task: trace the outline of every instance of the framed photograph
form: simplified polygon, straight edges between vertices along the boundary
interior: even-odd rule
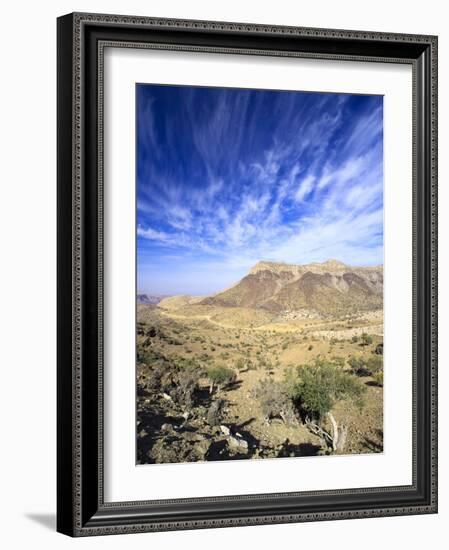
[[[429,513],[437,512],[437,37],[78,13],[58,18],[58,532],[79,536]]]

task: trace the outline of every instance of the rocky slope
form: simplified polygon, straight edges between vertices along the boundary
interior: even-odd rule
[[[363,267],[348,266],[334,259],[323,263],[312,263],[304,265],[283,264],[263,261],[255,265],[245,277],[234,286],[213,296],[203,299],[200,303],[206,305],[215,305],[223,307],[237,307],[262,308],[277,313],[299,310],[306,310],[326,316],[331,315],[344,315],[383,308],[383,266]]]

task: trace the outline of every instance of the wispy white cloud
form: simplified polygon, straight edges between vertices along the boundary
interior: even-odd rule
[[[146,239],[162,242],[166,242],[170,241],[170,237],[167,233],[160,231],[155,230],[149,227],[145,229],[138,227],[137,230],[137,235]]]
[[[312,190],[316,181],[315,175],[309,174],[303,178],[299,183],[299,185],[296,191],[294,196],[296,201],[300,202],[303,201]]]
[[[194,90],[179,96],[180,112],[166,115],[162,130],[155,122],[155,117],[145,115],[152,125],[145,142],[146,146],[154,139],[164,142],[158,145],[165,157],[145,161],[140,168],[138,201],[139,275],[145,288],[161,285],[170,293],[167,281],[173,268],[178,273],[177,284],[195,293],[207,293],[228,285],[243,275],[252,264],[261,259],[299,263],[327,260],[331,256],[352,264],[374,264],[382,262],[383,218],[382,101],[329,94],[306,94],[307,100],[282,94],[264,98],[218,93],[212,102],[200,101]],[[194,284],[191,273],[195,273],[199,280]],[[157,104],[153,97],[150,108]]]

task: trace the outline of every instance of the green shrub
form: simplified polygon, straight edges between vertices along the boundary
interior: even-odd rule
[[[357,335],[353,335],[351,339],[352,344],[353,343],[357,343],[359,340],[359,336]]]
[[[361,344],[362,346],[366,346],[371,345],[373,341],[372,336],[368,335],[367,333],[363,333],[361,336]]]
[[[361,357],[357,357],[351,356],[348,361],[349,366],[350,366],[353,373],[358,376],[369,376],[371,373],[367,367],[367,361]]]
[[[383,370],[376,372],[373,376],[373,378],[377,385],[379,386],[383,386]]]
[[[212,393],[215,389],[219,390],[223,388],[235,380],[236,376],[234,371],[228,367],[222,366],[214,366],[207,369],[207,376],[210,382],[210,393]]]
[[[370,376],[382,371],[383,367],[383,362],[382,357],[375,355],[366,359],[359,357],[350,357],[348,361],[353,373],[359,376]]]
[[[313,365],[302,365],[286,373],[286,382],[289,395],[304,414],[313,418],[321,419],[325,414],[329,412],[337,401],[344,400],[351,400],[359,406],[363,405],[362,398],[366,388],[363,384],[337,366],[331,363],[317,360]]]
[[[382,357],[378,355],[374,355],[367,360],[367,367],[371,374],[373,375],[378,373],[382,371],[383,369],[383,359]]]

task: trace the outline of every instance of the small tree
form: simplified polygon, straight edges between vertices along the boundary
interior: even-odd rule
[[[365,386],[356,379],[332,363],[317,360],[313,365],[302,365],[287,374],[286,380],[289,394],[305,416],[305,421],[311,431],[324,439],[334,452],[342,452],[346,443],[347,427],[343,425],[339,426],[331,411],[337,402],[343,400],[349,400],[361,407],[363,403],[363,395],[366,390]],[[324,418],[328,418],[332,427],[331,433],[326,432],[320,424]]]
[[[366,361],[361,357],[357,357],[351,356],[348,361],[349,366],[350,366],[353,373],[354,374],[358,376],[368,376],[371,374],[368,368],[367,367]]]
[[[195,393],[198,387],[199,380],[202,374],[201,370],[193,366],[188,366],[186,367],[181,367],[175,379],[175,386],[170,394],[174,401],[177,402],[184,407],[190,408],[194,405],[195,397]]]
[[[210,367],[207,371],[207,376],[210,382],[209,391],[212,394],[216,390],[220,390],[228,385],[233,382],[236,378],[235,372],[231,369],[227,367],[223,366],[216,366]]]
[[[265,421],[268,425],[273,418],[280,418],[285,424],[291,424],[297,422],[296,416],[293,403],[288,393],[286,383],[276,382],[271,379],[267,379],[260,382],[253,390],[253,394],[260,402]]]
[[[371,345],[373,341],[372,336],[371,336],[366,333],[362,333],[361,338],[361,345],[365,347],[366,346]]]

